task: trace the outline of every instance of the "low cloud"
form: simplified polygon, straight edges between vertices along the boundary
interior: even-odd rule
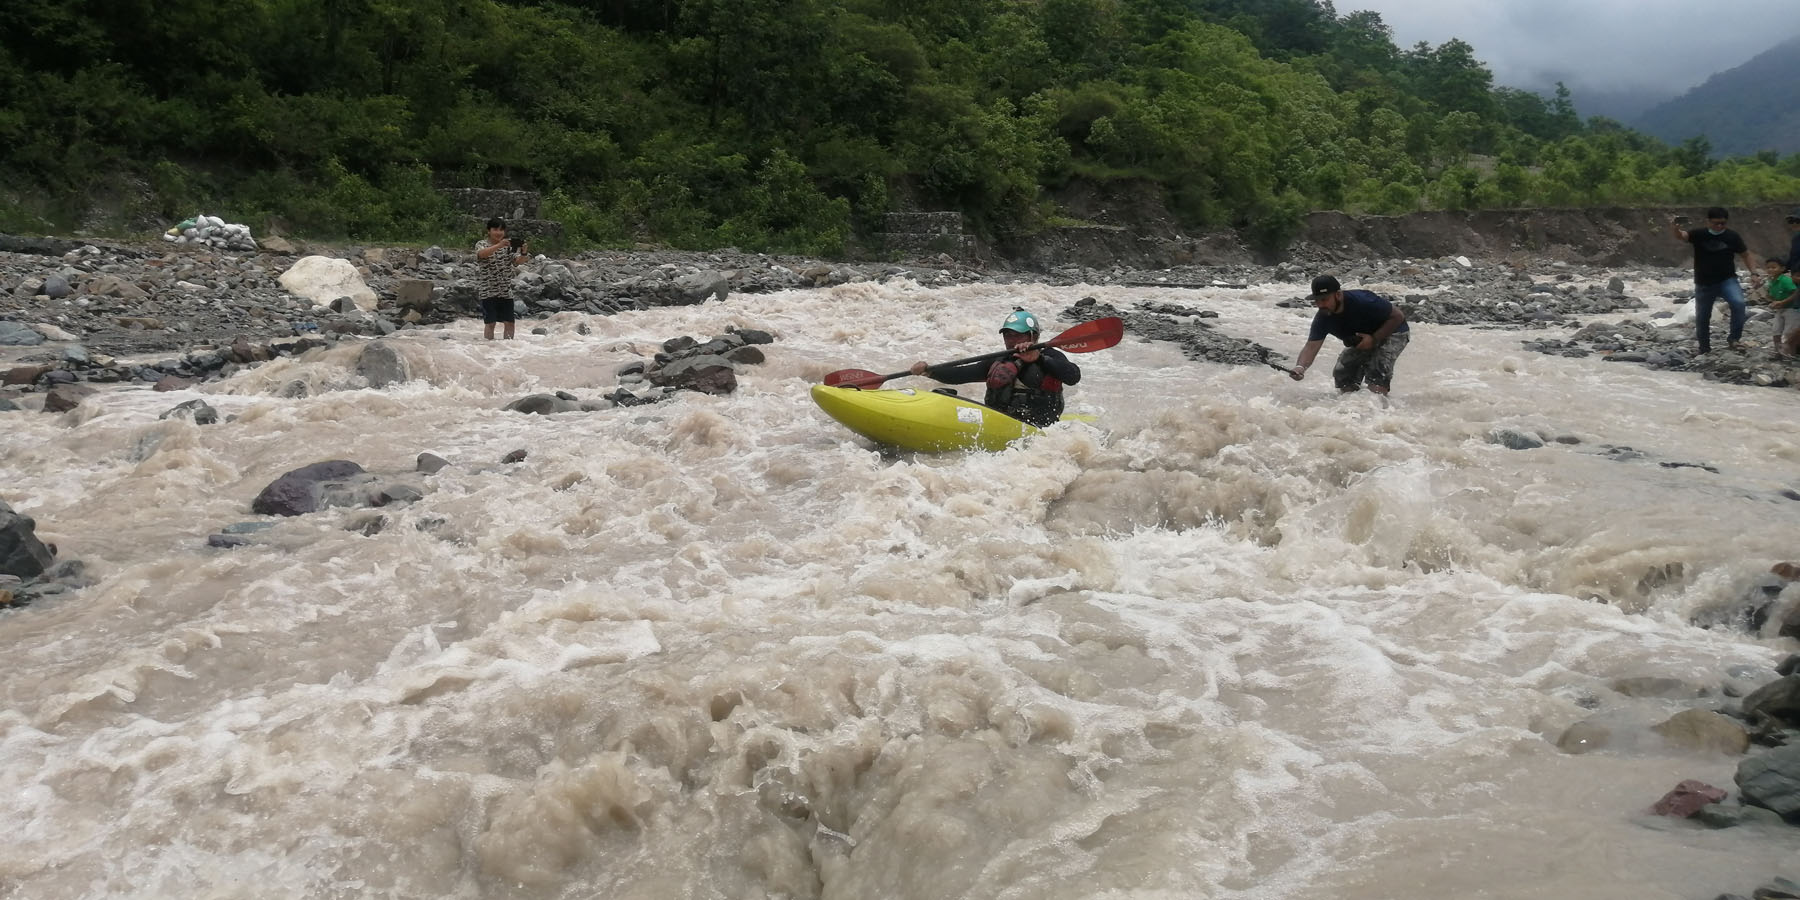
[[[1403,48],[1422,40],[1435,44],[1457,37],[1473,45],[1501,84],[1535,88],[1563,79],[1579,91],[1649,90],[1672,95],[1685,91],[1714,73],[1733,68],[1782,41],[1800,35],[1795,0],[1748,0],[1712,7],[1679,0],[1467,0],[1458,4],[1441,0],[1339,0],[1339,12],[1368,8],[1381,14]]]

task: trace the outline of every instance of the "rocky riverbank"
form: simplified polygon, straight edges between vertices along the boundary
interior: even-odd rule
[[[85,383],[149,382],[170,389],[225,375],[276,357],[297,355],[350,337],[374,337],[473,315],[476,306],[469,250],[298,246],[274,237],[257,254],[158,244],[85,243],[0,237],[0,403],[11,404],[27,391],[78,394]],[[1336,271],[1347,285],[1372,287],[1400,301],[1412,322],[1521,330],[1526,349],[1568,356],[1594,355],[1727,382],[1780,387],[1800,382],[1800,374],[1765,350],[1766,311],[1752,319],[1750,351],[1694,355],[1691,324],[1680,308],[1691,294],[1680,268],[1619,269],[1566,263],[1444,259],[1333,262],[1320,252],[1277,265],[1179,266],[1161,269],[1055,265],[1042,272],[945,256],[905,262],[841,262],[725,251],[716,253],[638,252],[594,253],[529,261],[514,281],[517,311],[523,321],[567,311],[597,314],[703,302],[731,295],[904,279],[924,284],[983,282],[1210,289],[1292,284],[1294,293],[1281,304],[1304,307],[1304,284],[1317,271]],[[1201,309],[1127,310],[1144,337],[1176,341],[1192,358],[1251,366],[1269,361],[1270,351],[1215,330]],[[330,262],[349,287],[296,288],[294,277],[303,259]]]

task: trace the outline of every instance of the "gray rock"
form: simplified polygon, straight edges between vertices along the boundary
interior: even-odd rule
[[[1773,749],[1761,755],[1752,757],[1739,764],[1736,775],[1736,782],[1743,803],[1769,809],[1789,819],[1800,813],[1800,746],[1790,745]]]
[[[233,535],[216,533],[208,536],[206,542],[207,546],[220,549],[232,549],[252,545],[254,541],[240,535]]]
[[[34,346],[44,343],[46,339],[40,332],[23,324],[7,321],[0,321],[0,346]]]
[[[400,484],[394,484],[383,487],[374,493],[371,500],[371,505],[380,507],[409,504],[423,499],[424,493],[417,488],[410,485]]]
[[[769,332],[753,329],[737,329],[733,328],[728,331],[742,338],[746,344],[770,344],[774,342],[774,338]]]
[[[309,465],[287,472],[264,488],[252,503],[252,511],[262,515],[295,516],[314,512],[321,507],[323,484],[363,474],[365,469],[353,462],[344,460],[330,460]]]
[[[365,346],[358,359],[357,372],[364,377],[373,388],[382,388],[395,384],[401,384],[411,379],[410,367],[394,346],[385,341],[378,340]]]
[[[35,535],[35,521],[31,517],[17,513],[6,503],[0,501],[0,575],[14,576],[23,579],[34,579],[54,565],[54,554]]]
[[[428,452],[419,454],[416,464],[416,471],[425,474],[434,474],[451,464],[448,460]]]
[[[339,297],[332,300],[328,305],[333,312],[341,314],[351,314],[361,311],[355,300],[349,297]]]
[[[673,291],[672,299],[679,304],[688,305],[701,303],[711,299],[716,299],[722,302],[730,295],[730,285],[728,279],[722,274],[715,272],[700,272],[674,279],[671,283]]]
[[[1611,685],[1613,690],[1628,697],[1682,699],[1694,699],[1704,695],[1704,691],[1696,686],[1679,679],[1657,676],[1633,676],[1616,679]]]
[[[88,366],[91,362],[90,357],[85,348],[78,345],[64,348],[62,356],[66,361],[80,367]]]
[[[1800,883],[1784,877],[1777,877],[1759,887],[1753,892],[1752,900],[1795,900],[1800,897]]]
[[[196,425],[207,425],[216,424],[219,420],[219,415],[216,409],[212,407],[203,400],[195,399],[177,405],[159,416],[159,420],[165,420],[174,417],[189,416]]]
[[[722,395],[734,392],[737,386],[735,367],[730,361],[718,356],[700,355],[676,360],[647,374],[647,379],[653,384],[661,387],[685,389],[715,395]]]
[[[723,357],[736,364],[754,365],[761,364],[767,360],[763,352],[755,346],[741,346],[728,352]]]
[[[1792,674],[1768,683],[1744,698],[1742,705],[1744,713],[1749,717],[1769,719],[1787,725],[1800,725],[1800,674]]]
[[[1528,450],[1540,448],[1545,446],[1544,442],[1535,436],[1516,429],[1504,428],[1495,430],[1489,434],[1489,441],[1514,450]]]
[[[621,365],[615,372],[616,377],[623,377],[637,374],[641,374],[647,369],[647,362],[640,360]]]
[[[257,533],[273,528],[277,523],[270,521],[251,521],[231,524],[221,529],[222,533],[232,535],[250,534]]]
[[[1690,818],[1711,828],[1719,829],[1749,825],[1785,825],[1785,821],[1780,815],[1769,810],[1753,806],[1730,806],[1719,803],[1706,805]]]
[[[68,297],[73,293],[73,289],[65,278],[58,274],[51,274],[45,278],[40,289],[42,294],[53,299],[60,299]]]
[[[506,454],[501,460],[501,464],[512,464],[522,462],[526,460],[528,456],[528,452],[523,449],[517,449]]]
[[[561,399],[551,394],[534,394],[521,398],[510,403],[505,408],[506,410],[528,414],[547,415],[564,412],[579,411],[579,403]]]
[[[663,352],[673,355],[678,355],[695,348],[699,346],[699,342],[693,337],[686,335],[666,340],[662,346]]]

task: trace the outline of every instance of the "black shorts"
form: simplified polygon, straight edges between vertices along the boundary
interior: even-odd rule
[[[499,297],[481,298],[480,303],[484,324],[511,323],[515,322],[515,308],[513,299]]]

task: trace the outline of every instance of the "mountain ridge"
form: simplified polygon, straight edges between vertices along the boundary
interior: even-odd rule
[[[1699,136],[1706,138],[1715,154],[1723,156],[1749,155],[1764,151],[1800,153],[1800,33],[1742,64],[1716,74],[1680,96],[1650,108],[1630,122],[1636,128],[1674,144]]]

